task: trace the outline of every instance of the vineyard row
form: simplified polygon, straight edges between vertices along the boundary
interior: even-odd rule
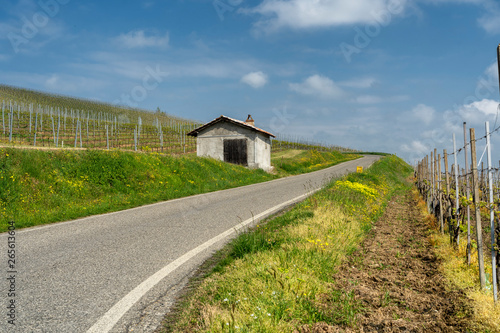
[[[195,128],[197,124],[170,119],[167,123],[163,124],[156,118],[152,124],[143,124],[140,115],[136,124],[118,115],[102,112],[95,112],[84,110],[71,110],[22,104],[3,100],[2,104],[1,135],[2,141],[19,145],[29,145],[37,147],[62,147],[110,149],[114,148],[171,153],[185,153],[195,151],[196,143],[194,138],[188,137],[184,134]]]
[[[457,150],[455,136],[453,135],[454,149],[450,155],[445,148],[442,155],[436,149],[419,162],[415,171],[415,178],[416,184],[427,205],[429,212],[435,215],[438,221],[441,232],[449,234],[451,243],[458,247],[462,236],[466,237],[466,261],[470,267],[476,256],[479,273],[479,282],[481,289],[492,289],[494,300],[497,301],[498,279],[500,272],[498,264],[499,258],[498,244],[500,244],[500,198],[499,183],[500,169],[492,167],[489,123],[486,122],[486,136],[476,139],[475,128],[470,128],[468,140],[467,135],[466,123],[463,124],[464,130],[464,146]],[[487,163],[485,170],[483,160],[477,161],[476,142],[486,139]],[[489,253],[491,257],[491,278],[488,282],[485,270],[484,253]],[[463,167],[459,167],[458,156],[463,150],[464,154]],[[470,151],[470,163],[469,160],[468,151]],[[449,172],[449,162],[452,169]]]

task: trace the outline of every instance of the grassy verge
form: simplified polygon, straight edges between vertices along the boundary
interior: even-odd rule
[[[385,156],[389,156],[392,154],[381,152],[353,152],[349,154],[360,155],[378,155]]]
[[[215,160],[192,157],[177,158],[155,154],[140,154],[118,151],[85,150],[81,151],[65,150],[46,151],[0,148],[0,232],[6,231],[8,220],[15,220],[18,228],[26,227],[60,221],[138,206],[164,200],[270,180],[277,177],[260,170],[249,170],[245,168],[220,162]]]
[[[219,260],[206,274],[197,287],[192,289],[179,304],[178,309],[166,319],[165,332],[291,332],[302,325],[323,322],[334,324],[351,324],[357,314],[362,310],[362,306],[353,301],[353,296],[332,289],[332,275],[346,256],[353,252],[382,212],[386,203],[396,189],[409,186],[405,179],[411,171],[408,165],[396,157],[388,156],[376,163],[365,173],[349,175],[333,182],[329,186],[287,212],[237,237],[218,254]]]
[[[315,171],[347,161],[355,159],[360,157],[360,155],[350,154],[344,154],[336,151],[328,152],[321,152],[314,150],[287,150],[278,152],[272,154],[272,163],[275,168],[277,173],[282,176],[300,174]]]
[[[0,148],[0,232],[7,231],[7,221],[15,220],[17,228],[27,227],[72,219],[97,214],[124,209],[161,201],[266,181],[287,175],[282,169],[278,175],[272,175],[260,170],[249,170],[243,167],[224,163],[215,160],[191,156],[175,157],[159,155],[154,153],[140,154],[122,151],[84,150],[45,150],[4,148]],[[345,161],[347,157],[331,154],[321,167],[325,167]],[[283,166],[294,163],[298,159],[303,160],[316,154],[307,152],[287,159]]]
[[[500,332],[500,307],[494,304],[493,295],[491,288],[491,262],[488,262],[488,256],[485,256],[485,269],[488,281],[486,290],[481,291],[479,285],[479,273],[477,257],[477,252],[473,251],[471,258],[471,265],[468,266],[466,260],[466,238],[462,237],[458,248],[450,244],[449,235],[443,235],[439,233],[435,217],[427,213],[425,202],[420,198],[419,205],[421,210],[431,224],[435,226],[429,237],[434,247],[437,256],[441,261],[441,270],[446,279],[447,287],[451,290],[460,290],[464,291],[469,301],[473,314],[471,324],[474,332]],[[415,190],[414,196],[419,196],[417,191]]]

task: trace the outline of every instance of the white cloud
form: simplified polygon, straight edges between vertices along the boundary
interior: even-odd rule
[[[496,0],[420,0],[424,2],[440,5],[439,4],[453,3],[462,4],[469,4],[476,5],[483,8],[485,10],[485,14],[478,19],[478,24],[485,30],[490,33],[495,34],[500,34],[500,6]]]
[[[51,77],[46,80],[45,85],[47,87],[52,88],[56,87],[59,80],[59,76],[55,74],[54,73]]]
[[[3,80],[10,85],[60,94],[67,94],[75,96],[85,96],[85,94],[94,94],[96,90],[99,91],[106,91],[115,85],[115,82],[104,82],[102,79],[98,78],[87,77],[83,75],[74,75],[62,73],[54,73],[40,74],[28,71],[26,72],[2,72],[0,74]]]
[[[9,46],[3,49],[4,52],[8,52],[21,53],[33,55],[33,52],[37,52],[53,41],[70,38],[71,37],[65,24],[60,20],[54,17],[47,20],[45,25],[39,28],[35,26],[33,22],[29,21],[33,28],[28,36],[23,32],[25,25],[29,24],[21,20],[8,20],[4,22],[0,22],[0,40],[3,39],[7,40]]]
[[[393,15],[402,13],[407,0],[394,1],[384,0],[359,0],[355,1],[335,0],[292,0],[288,1],[280,0],[265,0],[261,4],[254,8],[249,10],[240,10],[240,12],[247,13],[256,13],[262,15],[262,19],[256,23],[256,27],[265,31],[274,30],[285,27],[297,29],[337,26],[355,24],[365,24],[375,22],[378,17],[377,13],[387,12],[391,2]]]
[[[145,8],[149,8],[155,5],[155,2],[153,1],[144,1],[142,4],[143,7]]]
[[[304,114],[309,117],[316,117],[320,116],[324,117],[335,113],[336,109],[321,107],[323,108],[307,108],[303,110],[303,114]]]
[[[479,25],[488,32],[492,34],[500,34],[500,6],[497,1],[489,0],[482,0],[483,6],[487,12],[478,20]]]
[[[347,81],[339,82],[339,85],[346,87],[355,88],[370,88],[378,82],[375,78],[370,77],[366,77],[364,78],[360,78],[354,79]]]
[[[491,80],[496,81],[497,84],[498,82],[499,73],[498,64],[496,63],[494,63],[488,67],[485,72],[485,73]]]
[[[402,0],[358,0],[354,1],[336,0],[265,0],[259,5],[250,9],[240,9],[239,13],[257,14],[261,16],[255,24],[255,28],[259,31],[270,32],[284,28],[301,29],[320,28],[359,24],[368,24],[379,22],[386,24],[385,20],[389,14],[391,18],[403,14],[408,7],[416,8],[414,4],[418,1]],[[474,5],[484,9],[484,13],[478,20],[478,24],[489,33],[500,34],[500,6],[496,0],[419,0],[418,2],[438,5],[447,4],[457,4]]]
[[[431,107],[424,104],[420,104],[413,108],[411,112],[413,117],[423,122],[428,125],[429,124],[434,120],[435,113],[436,113],[435,109]]]
[[[252,62],[239,60],[227,59],[200,58],[198,59],[188,61],[181,63],[171,63],[167,66],[173,76],[190,77],[210,77],[219,79],[226,78],[236,78],[243,73],[248,72],[253,66]]]
[[[245,75],[241,78],[241,82],[245,83],[256,89],[260,88],[267,84],[268,80],[268,79],[267,75],[260,71],[256,72],[252,72]]]
[[[380,103],[384,100],[382,98],[378,96],[368,95],[362,95],[364,96],[359,96],[356,98],[356,102],[362,104],[375,104]]]
[[[86,91],[93,92],[95,88],[105,89],[109,87],[107,82],[103,82],[103,81],[95,78],[64,74],[54,73],[47,77],[45,77],[42,83],[43,88],[51,92],[65,93],[72,94],[80,93]]]
[[[410,97],[406,95],[401,95],[382,97],[374,95],[361,95],[357,97],[353,100],[353,101],[360,104],[367,104],[392,103],[396,103],[406,101],[410,99]]]
[[[432,148],[432,147],[418,140],[414,140],[409,144],[404,144],[400,146],[400,148],[403,152],[415,154],[420,155],[424,155],[428,153]]]
[[[494,116],[497,114],[498,106],[499,105],[498,101],[488,99],[484,99],[480,101],[476,101],[466,105],[461,106],[457,112],[469,123],[476,124],[482,124],[486,120],[488,116]]]
[[[318,96],[324,98],[341,98],[344,94],[343,90],[336,85],[331,79],[318,75],[313,75],[308,78],[302,83],[295,83],[289,84],[290,89],[301,94],[308,95]]]
[[[498,83],[499,85],[498,74],[498,67],[496,62],[491,65],[485,70],[483,75],[480,76],[476,84],[476,87],[474,91],[474,94],[467,96],[462,104],[471,104],[472,102],[486,99],[490,99],[497,96],[499,90]]]
[[[479,22],[480,26],[488,32],[493,34],[497,34],[500,33],[500,10],[499,12],[489,13],[479,19],[478,23]]]
[[[240,79],[245,73],[249,73],[261,64],[253,59],[249,58],[241,59],[242,58],[235,59],[228,57],[201,57],[197,52],[191,51],[181,53],[177,50],[172,51],[173,56],[167,57],[163,53],[147,52],[140,57],[130,53],[117,51],[109,52],[98,52],[90,53],[85,62],[76,62],[70,65],[72,69],[80,71],[100,77],[106,74],[106,77],[115,77],[118,73],[120,77],[125,77],[138,81],[143,79],[148,74],[147,67],[155,68],[159,66],[162,72],[168,72],[171,79],[173,77],[182,79],[195,77],[200,78],[229,79],[233,82]]]
[[[162,36],[155,35],[147,36],[145,30],[135,30],[137,31],[132,31],[126,34],[122,34],[114,39],[116,43],[127,48],[134,48],[155,47],[159,47],[163,48],[168,46],[169,42],[169,34],[167,33]]]
[[[1,22],[0,23],[0,38],[2,39],[6,39],[8,38],[8,34],[12,32],[16,32],[16,33],[20,32],[20,28],[13,23]]]
[[[467,3],[476,4],[480,4],[484,3],[484,0],[425,0],[421,2],[423,2],[435,4],[452,3]]]
[[[363,107],[356,109],[359,111],[365,113],[376,113],[380,111],[380,109],[379,107],[371,106],[366,106],[368,107]]]
[[[410,100],[412,98],[408,95],[399,95],[391,97],[391,101],[396,102],[401,102]]]

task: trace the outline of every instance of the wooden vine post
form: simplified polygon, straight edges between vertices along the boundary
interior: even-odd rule
[[[430,211],[432,204],[432,152],[430,156],[429,154],[427,157],[427,171],[426,169],[428,182],[427,187],[427,193],[429,204],[429,211]]]
[[[466,186],[467,214],[467,263],[469,267],[471,263],[471,239],[470,216],[470,211],[469,200],[470,196],[468,167],[467,146],[466,123],[466,122],[463,123],[464,140],[464,144],[465,166],[465,176]]]
[[[443,209],[442,193],[441,178],[441,156],[442,155],[438,154],[438,178],[437,182],[438,186],[438,191],[439,211],[439,217],[440,229],[441,233],[444,233]]]
[[[490,218],[491,238],[491,251],[492,273],[492,281],[494,298],[495,304],[497,301],[497,272],[496,270],[497,266],[496,259],[497,253],[496,249],[495,228],[494,210],[493,203],[494,200],[493,195],[493,180],[491,160],[491,146],[489,128],[489,122],[486,122],[485,124],[487,147],[487,161],[488,165],[487,174],[489,193]]]
[[[438,149],[434,148],[434,158],[433,163],[434,167],[433,172],[434,184],[434,188],[433,207],[434,215],[436,215],[437,211],[436,211],[438,200],[438,182],[437,173],[438,175],[437,168],[438,170],[437,163],[437,150]]]
[[[473,196],[473,201],[475,210],[476,222],[476,231],[477,247],[478,257],[479,273],[480,283],[481,289],[484,289],[486,284],[485,279],[485,273],[483,252],[482,230],[480,208],[479,189],[476,151],[475,134],[475,129],[471,127],[470,132],[471,156],[472,167],[471,168],[472,174]]]
[[[445,148],[443,151],[444,162],[445,170],[445,183],[446,189],[447,217],[448,219],[451,215],[451,206],[448,204],[449,202],[450,184],[449,180],[448,163],[448,156],[447,151]],[[449,227],[449,222],[448,225]]]
[[[454,166],[455,188],[455,198],[455,209],[456,223],[456,227],[453,228],[453,236],[456,243],[457,247],[459,246],[460,234],[459,230],[460,224],[459,211],[460,207],[459,202],[459,183],[458,179],[459,171],[457,157],[456,140],[454,132],[453,134],[453,138],[454,158]]]
[[[426,155],[424,165],[424,169],[425,177],[424,177],[426,182],[424,187],[426,203],[427,205],[427,211],[430,212],[430,183],[429,164],[429,157],[430,156]]]
[[[434,173],[435,167],[435,161],[433,152],[431,150],[430,157],[430,162],[431,182],[431,211],[434,215],[435,204],[434,206],[435,190],[435,171]]]

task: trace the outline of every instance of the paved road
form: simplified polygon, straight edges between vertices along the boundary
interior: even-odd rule
[[[0,332],[100,332],[151,332],[157,327],[178,292],[198,265],[233,236],[235,230],[254,223],[286,206],[303,199],[308,193],[322,187],[331,177],[355,170],[358,165],[369,167],[379,156],[368,156],[313,173],[280,179],[269,182],[164,202],[118,212],[40,227],[16,231],[16,271],[15,282],[16,328],[7,323],[7,295],[10,284],[7,271],[7,234],[0,234],[1,261],[0,266]]]

